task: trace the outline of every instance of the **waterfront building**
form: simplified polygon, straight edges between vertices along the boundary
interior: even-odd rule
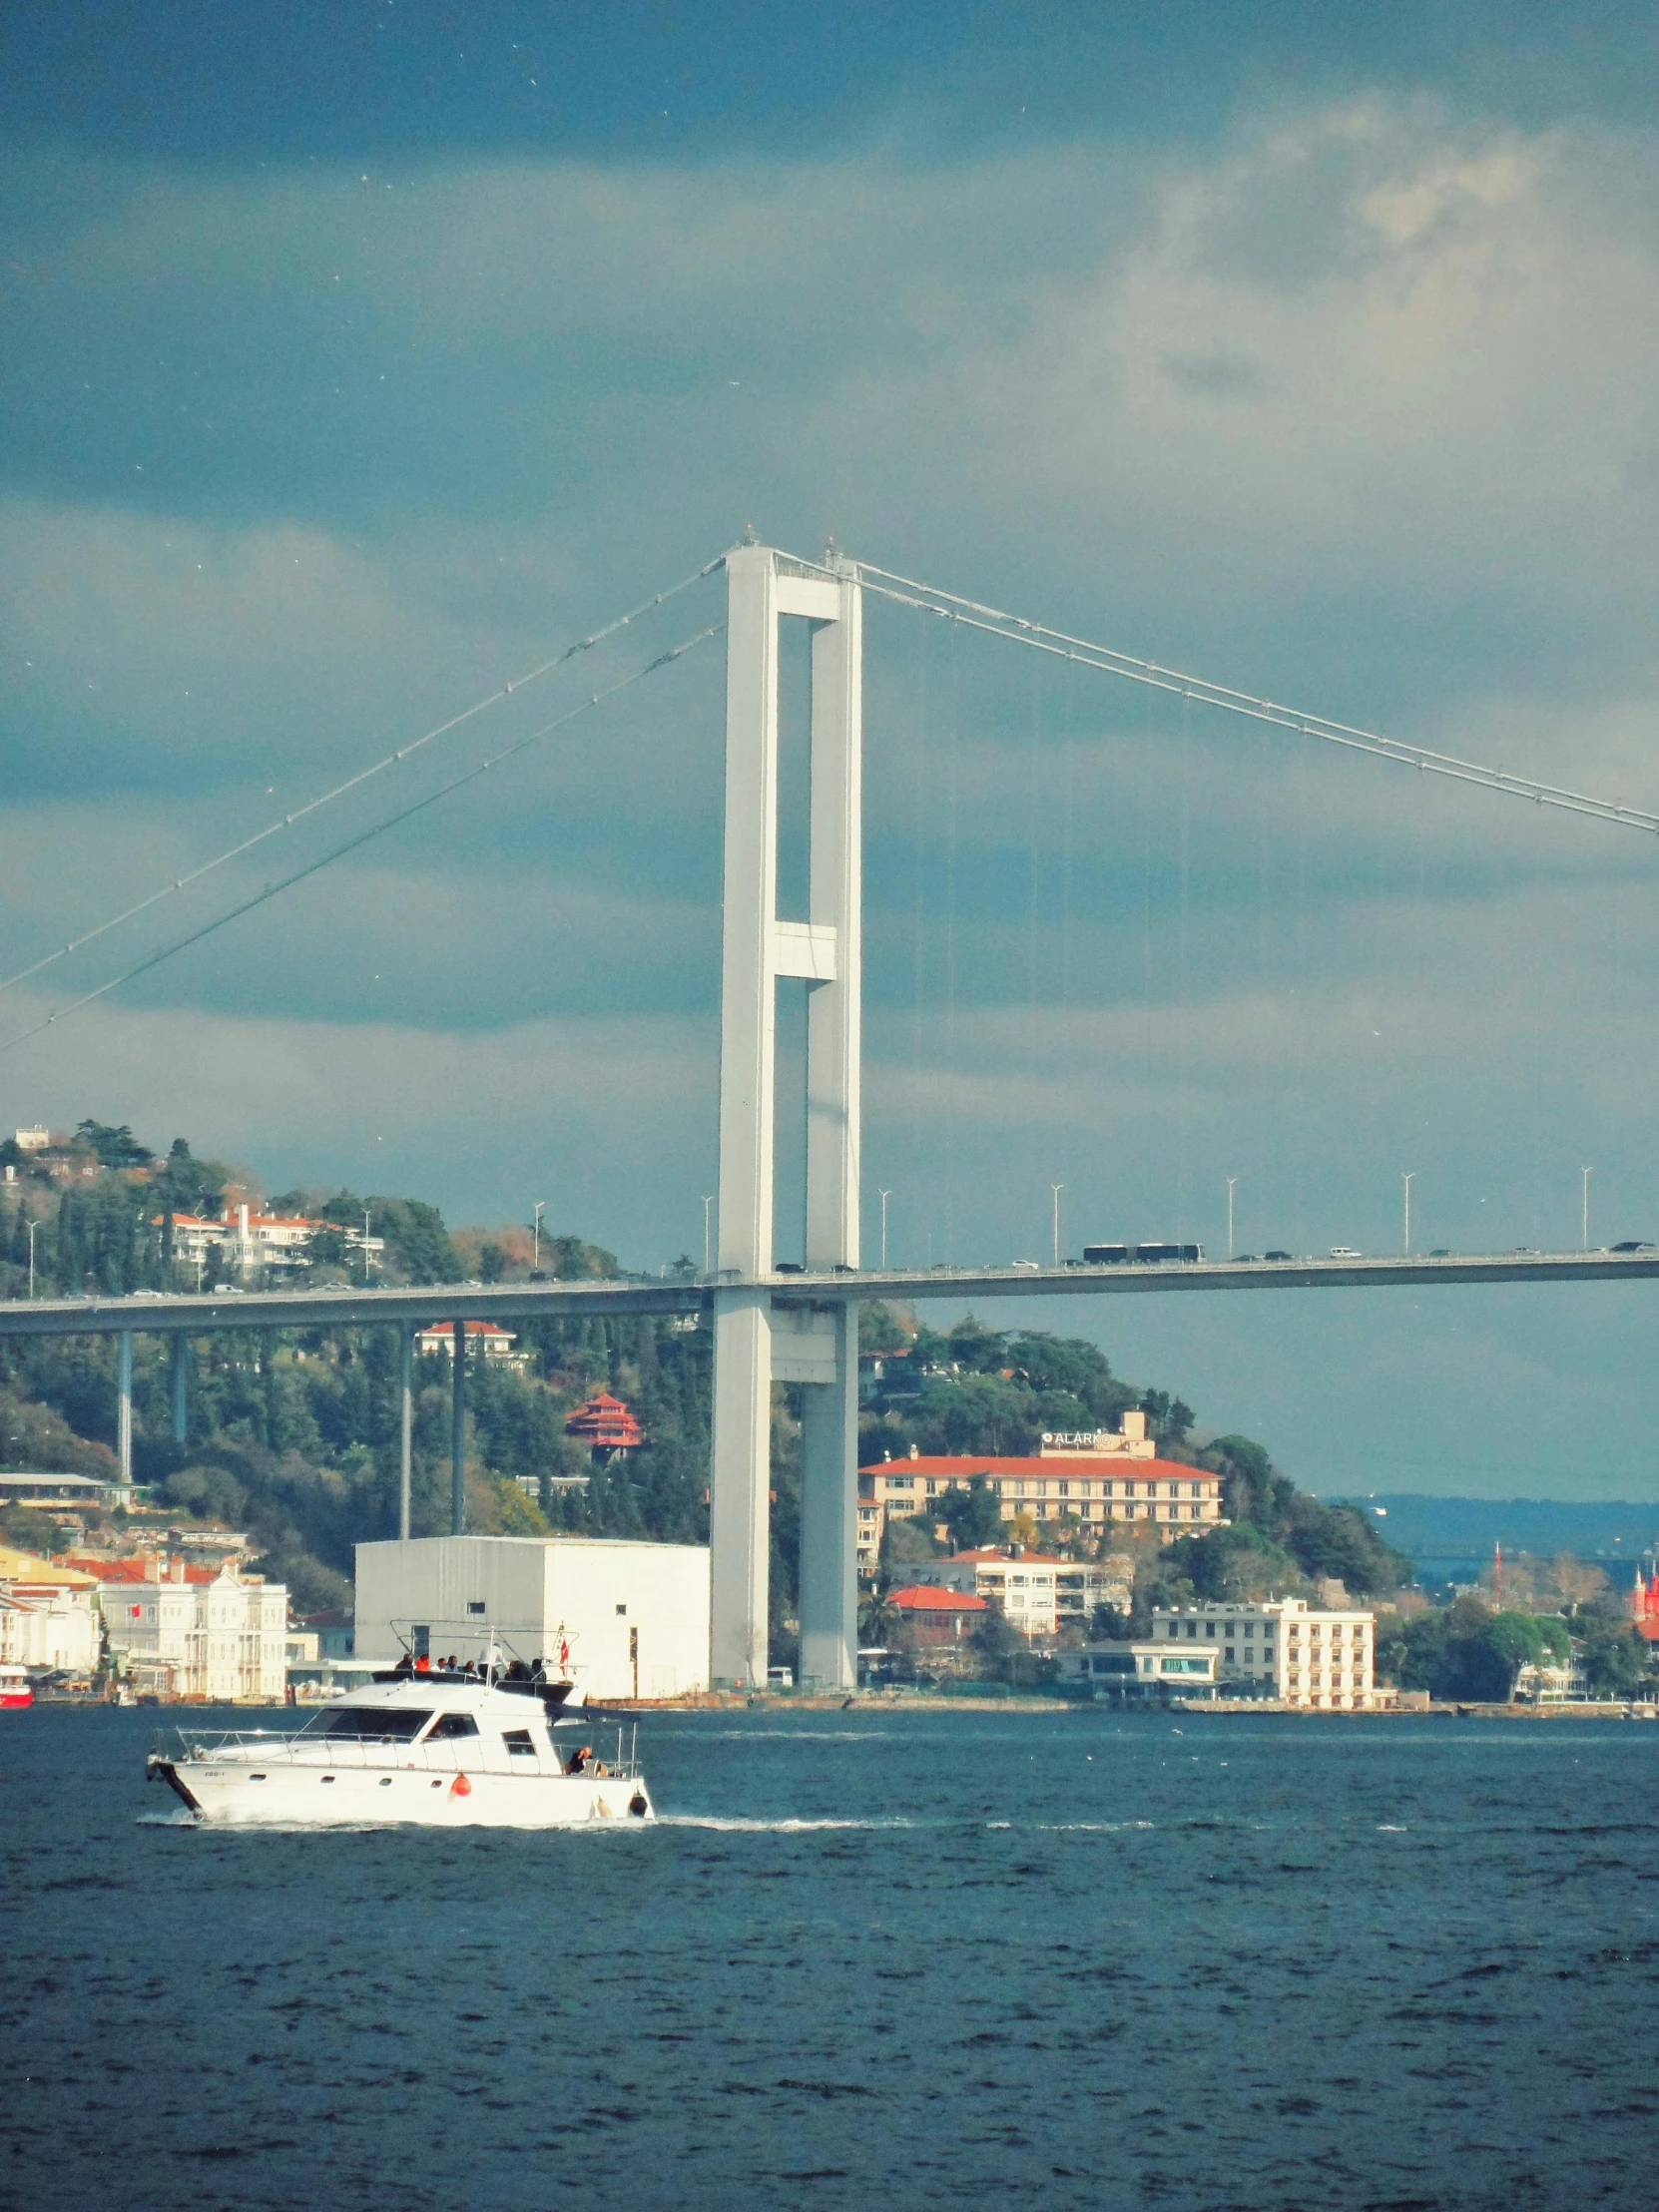
[[[27,1552],[0,1546],[0,1662],[56,1673],[89,1674],[99,1665],[101,1625],[100,1588],[94,1575]]]
[[[966,1641],[990,1612],[990,1601],[971,1592],[927,1584],[914,1584],[888,1593],[887,1603],[898,1612],[912,1632],[918,1651],[935,1651],[942,1647],[954,1647]]]
[[[242,1571],[230,1560],[216,1573],[178,1559],[155,1558],[87,1563],[103,1584],[105,1616],[110,1647],[125,1655],[131,1673],[161,1694],[194,1700],[271,1702],[282,1699],[286,1684],[287,1589]]]
[[[669,1698],[710,1687],[710,1555],[708,1547],[585,1537],[461,1536],[364,1543],[356,1545],[355,1657],[391,1665],[408,1649],[417,1656],[481,1659],[495,1641],[504,1654],[570,1677],[592,1698]]]
[[[1126,1702],[1167,1701],[1174,1698],[1203,1702],[1213,1701],[1217,1693],[1218,1649],[1208,1643],[1178,1646],[1166,1639],[1147,1641],[1100,1641],[1056,1653],[1059,1682],[1064,1685],[1088,1685],[1093,1695]]]
[[[1153,1639],[1218,1653],[1217,1679],[1221,1695],[1269,1698],[1308,1709],[1357,1710],[1374,1706],[1375,1617],[1373,1612],[1347,1608],[1311,1608],[1305,1599],[1288,1598],[1252,1603],[1208,1603],[1153,1611]]]

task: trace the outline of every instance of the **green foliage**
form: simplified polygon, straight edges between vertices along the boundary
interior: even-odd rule
[[[438,1209],[419,1199],[374,1195],[362,1200],[348,1190],[342,1190],[318,1208],[321,1219],[361,1231],[365,1208],[370,1216],[370,1233],[384,1239],[384,1274],[387,1281],[414,1285],[448,1283],[460,1280],[462,1271]]]
[[[1165,1550],[1160,1563],[1161,1580],[1166,1589],[1172,1576],[1184,1579],[1198,1599],[1236,1602],[1262,1599],[1296,1589],[1301,1577],[1296,1559],[1255,1523],[1246,1521],[1216,1529],[1201,1536],[1183,1537]],[[1160,1595],[1158,1602],[1180,1602]]]
[[[883,1353],[901,1349],[907,1341],[903,1328],[887,1305],[879,1301],[866,1301],[859,1305],[859,1348],[860,1352]]]
[[[936,1516],[931,1511],[911,1516],[888,1515],[883,1530],[880,1555],[881,1565],[901,1567],[937,1557],[944,1548],[934,1537],[932,1531]]]
[[[1379,1678],[1394,1680],[1401,1687],[1428,1690],[1435,1698],[1452,1702],[1507,1702],[1522,1665],[1564,1662],[1571,1651],[1567,1624],[1558,1618],[1507,1611],[1492,1613],[1476,1601],[1464,1596],[1449,1606],[1405,1617],[1383,1616],[1378,1623],[1376,1661]]]
[[[76,1127],[74,1142],[77,1147],[94,1154],[105,1167],[115,1169],[143,1167],[151,1164],[155,1156],[150,1149],[137,1142],[130,1127],[124,1124],[113,1127],[88,1118]]]
[[[939,1512],[949,1531],[953,1546],[959,1550],[979,1548],[998,1542],[1003,1534],[1000,1501],[982,1475],[973,1475],[964,1487],[956,1487],[945,1493]]]
[[[1621,1622],[1593,1632],[1585,1641],[1582,1658],[1586,1686],[1592,1695],[1627,1697],[1653,1693],[1652,1668],[1654,1653],[1630,1624]]]

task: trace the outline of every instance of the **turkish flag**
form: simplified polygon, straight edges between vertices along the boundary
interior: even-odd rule
[[[142,1618],[142,1606],[135,1604],[130,1607],[131,1616],[135,1618]]]

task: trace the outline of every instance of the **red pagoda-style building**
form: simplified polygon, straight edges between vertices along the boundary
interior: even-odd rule
[[[624,1401],[602,1391],[575,1408],[566,1418],[565,1427],[567,1433],[590,1444],[594,1457],[603,1463],[617,1453],[637,1447],[643,1440],[641,1426]]]

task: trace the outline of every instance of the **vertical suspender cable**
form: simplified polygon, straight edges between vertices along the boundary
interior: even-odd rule
[[[927,660],[931,624],[921,625],[916,659],[914,728],[915,734],[913,856],[913,1000],[911,1034],[912,1077],[910,1107],[910,1220],[925,1223],[931,1261],[931,1193],[923,1195],[922,1050],[926,980],[926,869],[928,677]]]
[[[1177,1243],[1187,1242],[1190,1085],[1189,1053],[1190,809],[1191,700],[1185,694],[1182,701],[1178,768],[1179,772],[1177,985],[1176,1235]]]
[[[955,1201],[958,1142],[957,998],[956,941],[958,860],[960,655],[959,625],[951,621],[947,721],[947,837],[945,899],[945,1059],[946,1063],[945,1204],[945,1259],[954,1262],[960,1257]]]

